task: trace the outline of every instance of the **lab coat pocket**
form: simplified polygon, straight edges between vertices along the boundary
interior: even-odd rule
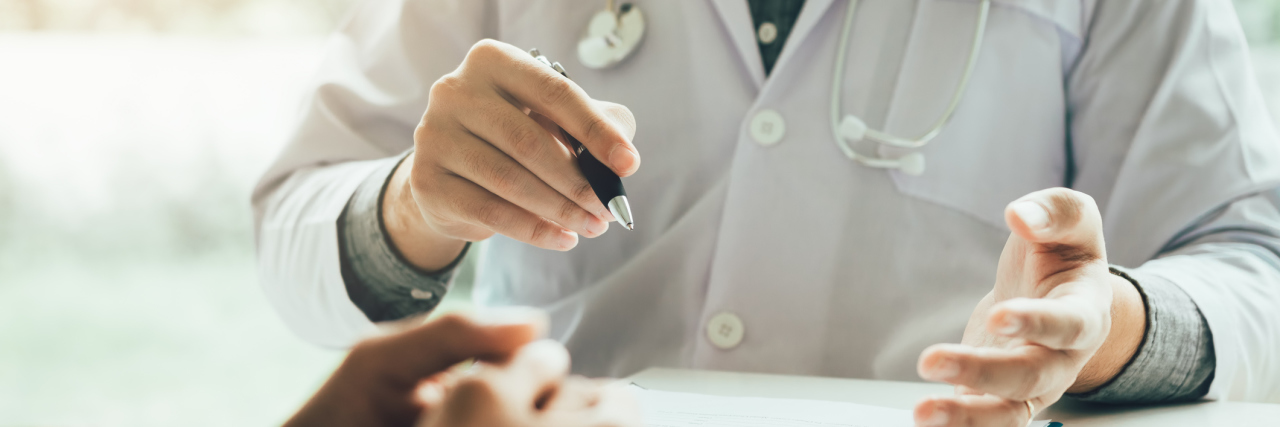
[[[920,149],[880,146],[879,155],[894,159],[916,150],[925,157],[924,173],[915,176],[896,171],[891,172],[895,185],[902,193],[964,212],[997,227],[1004,228],[1003,206],[1022,195],[1044,188],[1068,185],[1067,115],[1063,79],[1078,52],[1082,3],[1078,0],[1004,0],[991,2],[983,39],[966,89],[960,93],[959,105],[938,136]],[[974,33],[978,28],[980,6],[977,0],[923,0],[919,5],[884,128],[895,135],[914,139],[927,133],[944,114],[956,94],[969,61]]]

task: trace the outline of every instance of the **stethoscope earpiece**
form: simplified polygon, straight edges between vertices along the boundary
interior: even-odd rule
[[[912,176],[919,176],[925,171],[925,157],[919,152],[911,152],[897,159],[899,163],[898,169],[905,174]]]
[[[862,155],[853,150],[851,145],[859,142],[866,138],[869,132],[874,132],[861,119],[854,115],[848,114],[843,117],[838,127],[838,136],[841,142],[840,146],[848,157],[870,167],[897,169],[910,176],[919,176],[925,171],[925,158],[920,152],[912,152],[896,159],[879,158]],[[891,138],[871,138],[878,142],[893,146],[903,146]]]
[[[976,64],[985,31],[991,0],[979,0],[979,15],[971,41],[971,46],[964,72],[946,109],[929,130],[917,138],[901,138],[880,130],[871,129],[863,120],[852,114],[840,115],[840,98],[849,39],[858,0],[850,0],[847,6],[844,23],[837,48],[833,74],[830,109],[831,124],[838,148],[850,159],[869,167],[896,169],[907,175],[918,176],[924,172],[926,164],[922,153],[914,151],[895,159],[880,157],[858,153],[851,145],[866,139],[882,145],[918,150],[939,134],[944,125],[949,121],[959,104]]]
[[[613,2],[609,1],[607,7],[593,16],[578,44],[578,54],[580,62],[589,69],[603,69],[613,66],[630,56],[642,41],[645,33],[645,19],[639,8],[630,3],[623,3],[618,9],[614,9]]]

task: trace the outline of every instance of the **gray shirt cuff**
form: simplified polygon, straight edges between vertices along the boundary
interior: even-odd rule
[[[1147,325],[1143,340],[1134,357],[1114,379],[1096,390],[1081,394],[1067,394],[1072,398],[1083,401],[1110,403],[1150,403],[1194,400],[1203,397],[1211,385],[1216,364],[1211,332],[1203,316],[1189,295],[1167,280],[1135,271],[1113,268],[1113,272],[1129,280],[1142,294],[1147,313]]]
[[[396,168],[407,157],[407,153],[388,160],[359,185],[337,221],[342,275],[349,298],[373,322],[391,321],[430,311],[437,306],[448,290],[457,267],[470,247],[469,242],[456,259],[440,271],[428,272],[411,265],[396,248],[389,238],[382,220],[382,201],[385,188]]]

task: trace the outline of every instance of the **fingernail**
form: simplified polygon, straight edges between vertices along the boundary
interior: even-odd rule
[[[949,358],[943,358],[935,363],[931,372],[935,380],[950,380],[959,374],[960,368],[958,364],[953,360]]]
[[[606,208],[596,214],[597,217],[607,222],[605,223],[615,221],[616,219],[610,211]]]
[[[598,236],[606,232],[608,228],[608,224],[600,219],[593,216],[587,218],[586,223],[584,228],[589,232],[591,237]]]
[[[577,234],[567,229],[562,229],[556,238],[555,247],[560,250],[566,251],[576,246],[578,240],[577,238]]]
[[[1049,224],[1049,217],[1047,211],[1039,204],[1034,202],[1025,201],[1015,203],[1012,207],[1013,210],[1026,226],[1033,230],[1038,230],[1046,228]]]
[[[638,166],[639,162],[638,154],[625,147],[618,145],[612,149],[608,159],[609,163],[617,170],[623,172],[631,172]]]
[[[950,417],[946,410],[939,408],[934,408],[933,412],[929,418],[922,423],[923,426],[928,427],[943,427],[947,425]]]
[[[1023,326],[1022,320],[1015,316],[1009,315],[1004,317],[1003,323],[998,332],[1004,335],[1012,335],[1017,333],[1022,330]]]

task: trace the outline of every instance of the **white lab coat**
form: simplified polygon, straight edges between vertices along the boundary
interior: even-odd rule
[[[474,298],[483,305],[534,305],[551,311],[553,336],[569,346],[577,372],[623,376],[653,365],[917,381],[915,364],[923,347],[958,340],[974,305],[993,285],[997,260],[1008,234],[1001,212],[1007,203],[1034,190],[1067,185],[1094,196],[1103,214],[1110,262],[1174,281],[1194,299],[1212,328],[1217,364],[1212,398],[1280,400],[1280,291],[1266,266],[1222,266],[1210,256],[1174,256],[1151,261],[1163,244],[1198,217],[1236,197],[1276,185],[1280,177],[1280,145],[1258,94],[1241,32],[1229,1],[996,0],[973,79],[954,117],[939,137],[922,149],[928,165],[921,177],[864,167],[845,158],[833,141],[828,108],[834,52],[847,1],[808,0],[770,77],[764,75],[746,0],[640,0],[649,30],[636,54],[614,69],[598,71],[579,66],[574,49],[585,24],[604,2],[556,0],[370,0],[333,37],[316,86],[289,145],[255,191],[261,277],[268,297],[295,332],[319,345],[346,346],[375,329],[346,296],[339,268],[336,219],[359,181],[410,146],[432,82],[458,65],[474,42],[486,36],[541,52],[567,66],[571,75],[591,96],[630,106],[640,126],[634,141],[644,161],[638,173],[625,179],[638,227],[629,232],[616,227],[568,252],[543,251],[500,236],[492,238],[483,257]],[[862,0],[852,32],[841,104],[874,127],[908,137],[923,133],[942,113],[962,72],[978,9],[975,0]],[[708,320],[723,312],[741,319],[741,342],[724,350],[708,339]],[[760,145],[747,125],[763,109],[778,111],[786,131],[777,144]],[[894,158],[906,151],[863,143],[858,149]]]

